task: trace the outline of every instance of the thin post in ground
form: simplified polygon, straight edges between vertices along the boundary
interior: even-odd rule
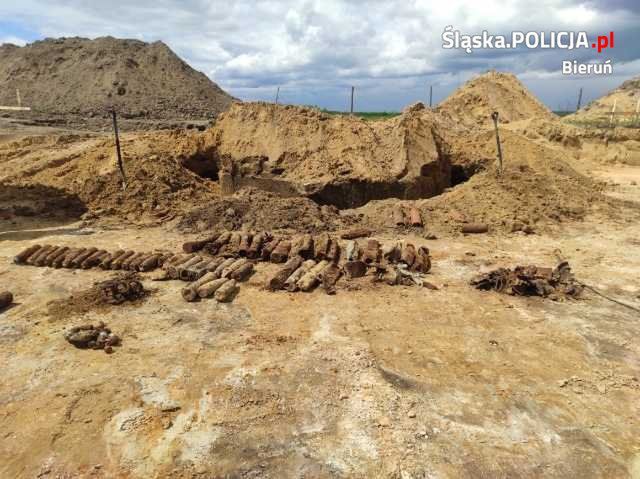
[[[122,158],[121,151],[117,121],[115,108],[111,108],[110,111],[112,117],[114,132],[116,149],[118,165],[121,176],[122,182],[122,187],[124,191],[127,187],[126,180]]]
[[[497,152],[499,164],[499,174],[502,175],[503,171],[503,158],[500,139],[499,134],[498,123],[499,115],[497,111],[495,111],[491,114],[491,118],[493,119],[496,137],[497,147]]]

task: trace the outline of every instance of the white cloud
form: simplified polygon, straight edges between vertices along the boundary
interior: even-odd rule
[[[616,30],[618,44],[613,54],[628,63],[640,56],[631,42],[624,42],[624,32],[637,31],[638,15],[631,3],[620,0],[602,1],[530,0],[449,0],[438,2],[428,0],[366,1],[330,0],[152,0],[97,2],[78,0],[56,0],[54,9],[50,0],[22,0],[0,4],[0,15],[44,36],[86,36],[91,38],[105,35],[163,41],[194,66],[235,95],[246,98],[270,98],[277,84],[290,94],[291,101],[314,102],[330,107],[343,104],[342,91],[353,83],[361,90],[359,98],[373,108],[400,108],[403,102],[423,98],[426,82],[439,82],[438,91],[450,90],[474,72],[494,67],[510,70],[520,74],[553,75],[559,70],[561,60],[572,55],[566,52],[518,52],[502,53],[477,51],[470,55],[441,49],[441,34],[447,24],[465,33],[478,33],[485,28],[493,33],[505,33],[515,30],[567,30],[586,29],[594,35]],[[555,91],[542,92],[543,97],[557,95]]]

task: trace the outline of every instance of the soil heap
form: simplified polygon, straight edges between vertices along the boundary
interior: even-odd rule
[[[147,43],[136,40],[124,40],[111,37],[93,39],[77,38],[46,39],[21,47],[10,44],[0,45],[0,104],[10,106],[17,104],[16,89],[19,89],[23,105],[31,107],[34,112],[62,115],[104,116],[106,107],[113,104],[125,118],[184,119],[210,119],[228,108],[234,99],[202,73],[194,70],[162,42]]]
[[[441,193],[450,183],[450,161],[443,151],[444,145],[439,132],[439,119],[432,111],[417,109],[386,121],[372,122],[350,116],[331,116],[311,108],[258,103],[237,103],[221,116],[207,133],[221,165],[233,175],[236,187],[253,186],[288,196],[307,196],[322,204],[329,204],[341,208],[358,207],[373,199],[393,197],[409,199],[425,198]]]
[[[622,85],[600,98],[591,102],[575,113],[565,118],[569,121],[584,122],[603,122],[605,126],[608,125],[610,114],[615,102],[616,108],[616,112],[621,112],[632,113],[637,111],[638,103],[640,100],[640,76],[621,83]],[[633,115],[617,115],[616,119],[618,123],[623,122],[627,122],[636,120]]]
[[[438,106],[436,110],[445,116],[468,127],[482,126],[487,127],[492,125],[491,115],[492,111],[499,111],[501,124],[534,117],[552,119],[556,116],[545,106],[512,74],[490,71],[472,79],[454,92]]]

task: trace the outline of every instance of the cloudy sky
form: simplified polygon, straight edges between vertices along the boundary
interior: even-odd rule
[[[628,78],[640,75],[640,0],[436,0],[372,0],[368,1],[324,0],[208,0],[113,0],[107,1],[71,0],[0,0],[0,42],[22,44],[47,37],[72,36],[95,37],[108,35],[152,41],[162,40],[195,68],[205,73],[227,91],[244,100],[273,100],[278,85],[282,102],[306,104],[339,110],[347,109],[350,86],[356,86],[356,109],[363,111],[395,111],[416,100],[427,101],[429,85],[433,85],[435,104],[472,76],[492,68],[513,72],[544,102],[554,110],[575,108],[578,88],[583,87],[585,101],[599,97]],[[615,31],[616,47],[599,54],[593,50],[475,50],[471,55],[459,50],[443,50],[441,34],[448,24],[465,34],[476,34],[486,30],[493,34],[506,34],[512,31],[587,31],[590,42],[597,35]],[[568,77],[561,75],[561,60],[590,61],[612,59],[615,73],[609,77]]]

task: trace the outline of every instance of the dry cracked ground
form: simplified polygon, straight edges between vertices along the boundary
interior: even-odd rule
[[[110,274],[100,270],[78,271],[13,265],[12,256],[30,244],[91,245],[112,249],[178,248],[187,237],[163,229],[83,229],[75,224],[0,233],[0,283],[13,291],[17,303],[0,316],[0,478],[138,478],[161,477],[194,478],[371,477],[414,478],[640,478],[640,313],[587,290],[583,299],[559,302],[476,291],[467,284],[473,275],[488,268],[529,263],[554,266],[557,253],[569,260],[578,279],[636,308],[640,307],[640,224],[593,217],[553,234],[461,237],[432,240],[412,239],[431,248],[434,266],[429,280],[440,289],[376,285],[365,279],[332,297],[322,293],[270,293],[260,287],[273,265],[262,265],[231,304],[183,302],[179,282],[143,281],[151,296],[136,304],[65,311],[51,307],[51,300],[64,300]],[[114,354],[74,348],[63,339],[63,332],[76,324],[103,321],[124,340]],[[611,167],[593,173],[620,182],[615,194],[638,202],[640,169]]]

